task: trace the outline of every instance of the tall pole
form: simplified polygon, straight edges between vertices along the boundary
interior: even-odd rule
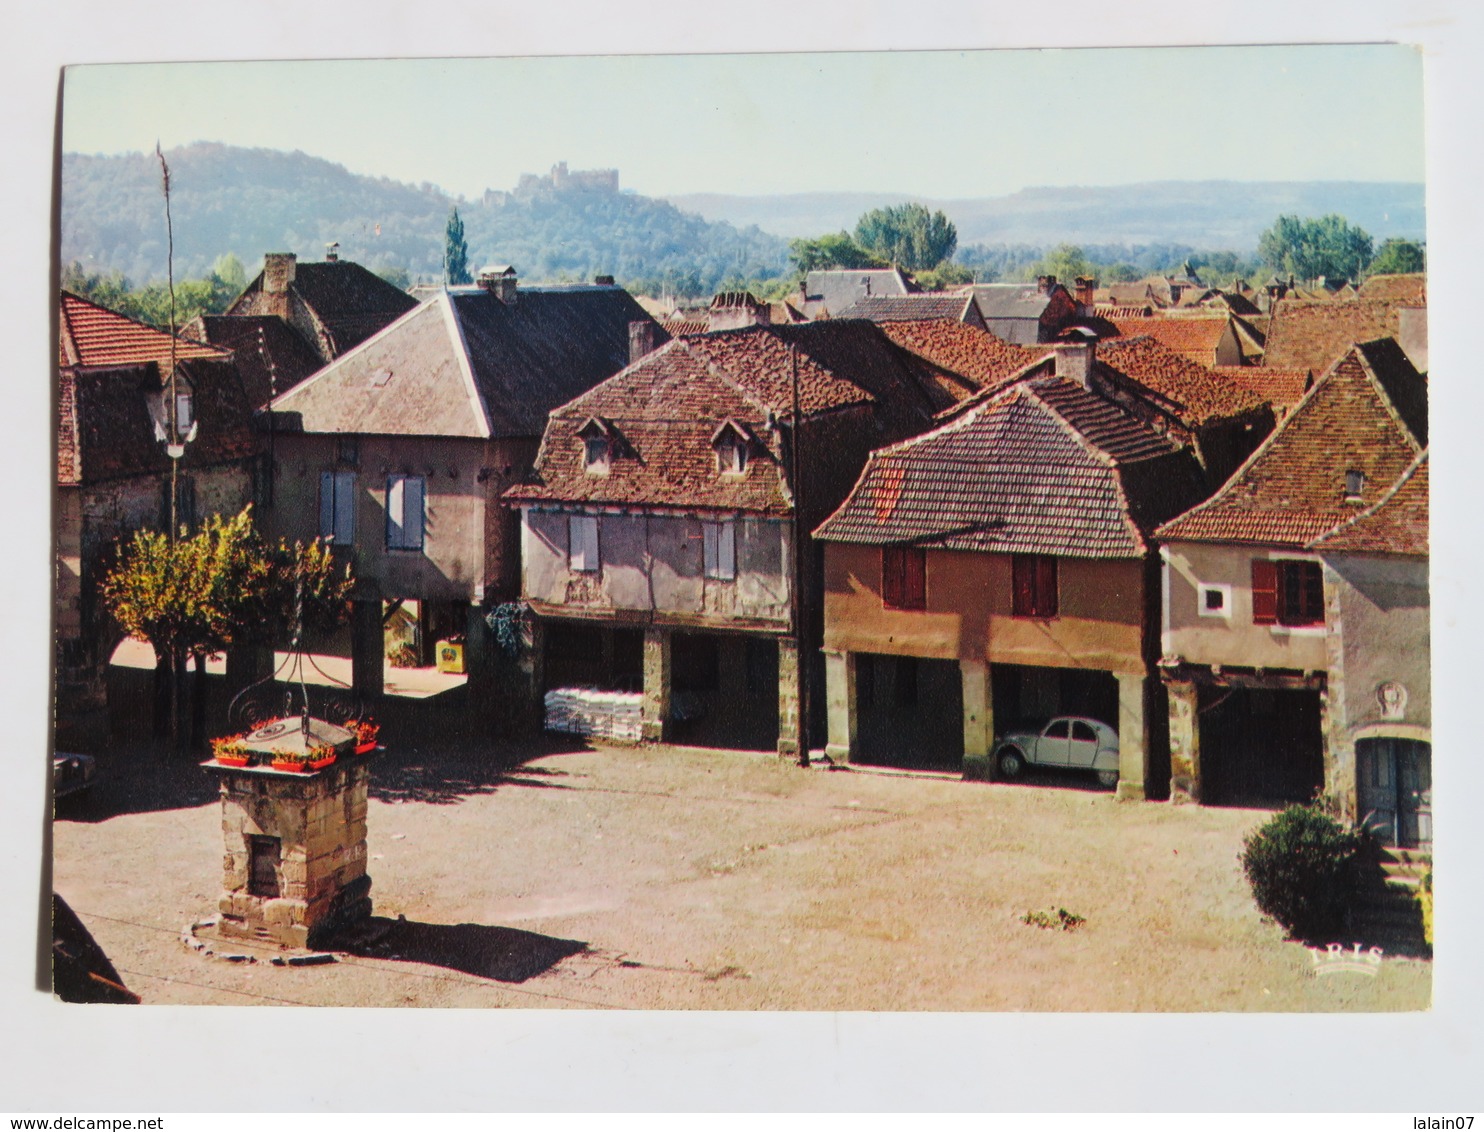
[[[790,344],[792,418],[790,458],[794,515],[793,560],[794,588],[794,626],[796,661],[799,674],[798,695],[798,761],[800,765],[809,765],[808,735],[808,715],[809,655],[805,649],[806,619],[804,613],[803,579],[804,575],[803,554],[804,522],[802,477],[800,473],[800,400],[797,344]]]
[[[170,459],[167,544],[174,550],[178,535],[178,461],[183,452],[178,425],[176,334],[176,309],[173,282],[173,228],[170,209],[170,173],[158,138],[156,152],[161,168],[167,232],[167,284],[169,296],[169,371],[166,388],[167,403],[165,413],[168,429],[167,455]],[[180,747],[180,680],[184,659],[180,652],[180,646],[177,642],[171,647],[168,659],[170,707],[169,720],[171,746]]]

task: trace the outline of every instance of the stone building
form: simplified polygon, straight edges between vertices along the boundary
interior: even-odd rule
[[[824,546],[828,753],[835,758],[962,768],[967,777],[991,777],[989,756],[996,731],[1066,713],[1094,717],[1117,727],[1121,748],[1120,795],[1139,798],[1162,790],[1162,727],[1155,708],[1159,589],[1152,528],[1206,495],[1207,481],[1189,438],[1166,403],[1096,364],[1094,344],[1066,343],[1008,385],[972,399],[943,425],[914,439],[875,451],[850,496],[815,533]]]
[[[1308,801],[1320,788],[1354,802],[1352,789],[1332,750],[1335,700],[1332,648],[1365,648],[1357,634],[1336,646],[1334,616],[1364,591],[1327,598],[1326,555],[1317,541],[1376,506],[1416,463],[1427,441],[1426,383],[1394,340],[1386,338],[1355,345],[1314,385],[1273,434],[1211,499],[1161,527],[1164,603],[1161,672],[1169,694],[1173,792],[1179,796],[1219,803]],[[1418,570],[1401,564],[1378,570],[1410,576],[1405,585],[1393,578],[1377,592],[1411,591],[1402,605],[1415,608]],[[1355,572],[1338,558],[1330,565],[1330,591]],[[1390,620],[1412,626],[1412,648],[1419,644],[1414,612]]]
[[[549,411],[592,387],[665,339],[664,332],[627,293],[611,284],[521,288],[513,268],[485,272],[477,285],[451,288],[408,312],[272,402],[272,426],[277,450],[272,531],[296,539],[323,535],[355,556],[358,582],[351,644],[356,685],[362,696],[379,696],[383,678],[383,603],[416,600],[427,638],[468,632],[472,678],[479,677],[484,615],[490,606],[516,598],[519,584],[519,524],[499,496],[529,474]]]
[[[166,530],[171,516],[171,458],[166,454],[173,420],[182,447],[174,498],[176,522],[191,528],[212,514],[234,514],[263,493],[266,471],[259,462],[260,441],[252,426],[251,405],[228,351],[178,337],[172,346],[171,335],[63,291],[60,298],[56,536],[56,734],[59,750],[90,746],[106,725],[106,666],[122,634],[100,604],[101,567],[108,548],[137,529]],[[169,379],[172,351],[175,362],[174,402]]]
[[[897,347],[869,321],[826,321],[788,326],[759,325],[678,339],[551,414],[531,481],[506,493],[522,523],[522,594],[539,619],[543,690],[575,685],[642,693],[642,731],[647,738],[767,749],[796,757],[820,726],[818,648],[821,630],[819,557],[808,532],[840,503],[874,443],[920,432],[954,398],[933,382],[931,365]]]

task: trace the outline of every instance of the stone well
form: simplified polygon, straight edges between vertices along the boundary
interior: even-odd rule
[[[230,767],[215,758],[203,765],[219,774],[224,844],[223,890],[218,902],[222,935],[270,940],[294,947],[317,947],[334,932],[371,915],[366,835],[369,754],[357,754],[354,733],[321,720],[289,718],[266,724],[249,734],[243,743],[250,765]],[[273,759],[331,747],[335,755],[333,763],[305,771],[273,768]]]

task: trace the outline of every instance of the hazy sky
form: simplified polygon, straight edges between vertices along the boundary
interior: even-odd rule
[[[1412,47],[1375,45],[1021,51],[846,53],[103,65],[68,68],[64,91],[64,150],[112,154],[204,140],[303,151],[362,173],[436,185],[464,196],[512,186],[521,172],[543,172],[562,159],[575,168],[618,167],[623,185],[654,196],[701,191],[751,193],[844,190],[903,192],[937,199],[1005,194],[1030,185],[1121,184],[1150,179],[1423,181],[1422,54]]]

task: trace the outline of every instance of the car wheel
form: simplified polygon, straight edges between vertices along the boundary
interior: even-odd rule
[[[1012,747],[1000,751],[998,758],[998,764],[1001,775],[1008,780],[1018,777],[1023,771],[1025,764],[1022,752]]]
[[[1119,779],[1119,772],[1116,770],[1100,770],[1096,772],[1099,785],[1105,788],[1111,789],[1116,787]]]

